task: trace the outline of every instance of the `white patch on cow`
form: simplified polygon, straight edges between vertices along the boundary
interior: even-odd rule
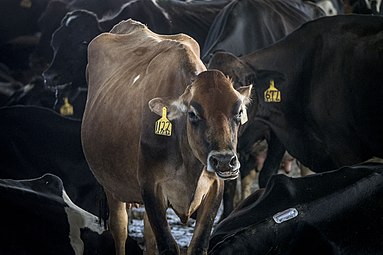
[[[175,105],[177,109],[183,113],[186,113],[188,110],[187,104],[186,106],[183,102],[177,101],[176,101],[172,103],[174,104],[172,105]],[[191,108],[195,109],[192,107],[191,107]]]
[[[376,9],[377,10],[375,10],[378,14],[380,11],[381,2],[382,0],[365,0],[367,8],[371,10],[371,3],[374,1],[376,2]]]
[[[70,22],[71,22],[79,16],[77,15],[72,15],[74,16],[69,16],[71,17],[67,18],[65,25],[67,28],[69,26]]]
[[[298,216],[298,212],[297,209],[293,208],[289,208],[281,212],[276,213],[273,217],[273,220],[277,223],[279,224],[292,219]]]
[[[160,9],[166,18],[168,20],[172,20],[169,15],[165,10],[165,9],[162,8],[157,2],[158,1],[152,0],[150,1],[159,9]]]
[[[106,230],[98,224],[98,218],[94,215],[84,210],[73,203],[68,196],[64,190],[63,192],[63,198],[68,207],[65,207],[65,211],[67,215],[70,230],[69,235],[71,245],[74,250],[76,255],[81,255],[84,251],[84,244],[81,238],[81,233],[80,229],[85,227],[99,234],[101,234]]]
[[[329,0],[324,0],[314,3],[319,7],[325,12],[326,16],[330,16],[337,15],[338,13],[333,3]]]
[[[134,84],[140,77],[140,75],[138,75],[133,79],[133,83],[131,84]]]

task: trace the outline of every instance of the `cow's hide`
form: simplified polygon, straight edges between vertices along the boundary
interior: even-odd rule
[[[299,178],[293,178],[282,175],[274,175],[264,190],[260,190],[250,196],[224,220],[216,227],[211,237],[209,254],[342,254],[380,254],[383,241],[382,229],[383,225],[383,164],[370,164],[341,168],[341,169]]]

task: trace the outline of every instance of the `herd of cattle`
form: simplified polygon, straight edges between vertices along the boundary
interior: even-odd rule
[[[0,8],[0,188],[1,214],[5,221],[0,228],[0,254],[180,254],[180,249],[172,236],[166,217],[166,210],[171,207],[184,224],[191,217],[196,218],[193,236],[186,254],[382,254],[383,234],[383,165],[370,160],[383,158],[383,83],[383,20],[380,0],[230,0],[205,1],[155,0],[1,0]],[[144,248],[128,236],[128,208],[137,203],[145,206]],[[238,177],[244,181],[255,168],[259,172],[258,188],[237,206],[234,201]],[[299,166],[311,169],[315,174],[297,178],[277,174],[283,161],[286,169],[290,168],[287,153],[299,161]],[[221,202],[225,208],[219,224],[212,228]],[[266,142],[267,149],[265,159],[258,154],[260,144]]]

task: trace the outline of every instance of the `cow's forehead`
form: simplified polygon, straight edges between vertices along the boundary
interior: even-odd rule
[[[198,75],[198,76],[193,85],[192,101],[199,104],[203,108],[208,112],[222,111],[225,112],[232,112],[233,107],[238,103],[239,99],[239,94],[233,87],[231,80],[225,76],[222,72],[216,70],[212,71],[206,71]]]

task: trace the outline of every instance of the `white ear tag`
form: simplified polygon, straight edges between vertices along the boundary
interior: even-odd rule
[[[248,118],[247,111],[245,106],[242,106],[242,110],[241,121],[241,125],[245,124],[248,120]]]

